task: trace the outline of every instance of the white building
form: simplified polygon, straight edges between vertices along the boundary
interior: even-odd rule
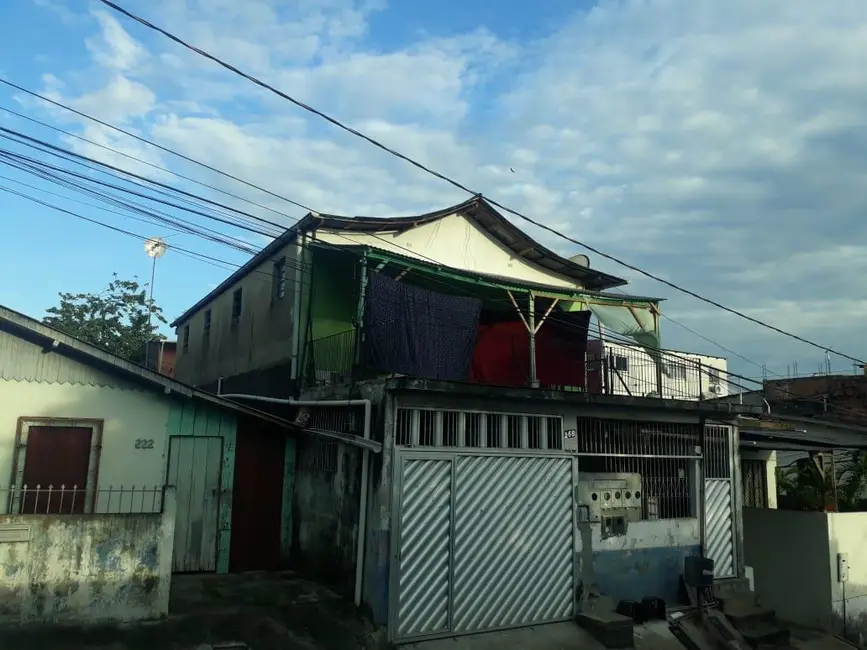
[[[728,395],[727,362],[724,358],[667,350],[662,351],[662,364],[657,364],[645,349],[637,345],[596,339],[588,341],[587,368],[587,382],[588,392],[641,397],[659,396],[658,383],[662,383],[662,398],[688,400],[711,399]]]

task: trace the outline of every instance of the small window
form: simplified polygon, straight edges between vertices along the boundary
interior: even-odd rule
[[[685,380],[687,377],[687,369],[685,365],[680,363],[673,363],[668,365],[669,375],[672,379],[681,380]]]
[[[286,285],[287,281],[286,276],[286,262],[285,257],[274,262],[273,270],[272,289],[273,292],[272,297],[273,301],[278,301],[283,299],[286,294]]]
[[[710,383],[714,384],[715,383],[719,383],[720,379],[720,372],[718,368],[710,367],[708,370],[708,375]]]
[[[210,344],[211,329],[212,311],[209,309],[204,312],[203,333],[203,337],[202,342],[203,352],[208,352]]]
[[[234,290],[232,302],[231,323],[232,329],[236,329],[239,325],[242,311],[242,288]]]
[[[621,372],[628,372],[629,367],[628,358],[625,356],[614,356],[614,370]]]
[[[183,352],[185,353],[189,350],[190,334],[190,325],[185,325],[183,332]]]

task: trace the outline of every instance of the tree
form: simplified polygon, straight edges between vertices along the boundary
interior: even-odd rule
[[[831,508],[841,512],[864,511],[867,507],[865,500],[867,493],[867,456],[859,450],[847,450],[836,455],[835,462],[831,462],[831,453],[821,454],[813,453],[796,467],[777,468],[777,483],[780,507],[803,510],[825,510]]]
[[[48,315],[43,319],[46,324],[117,355],[137,363],[143,362],[146,343],[151,340],[166,338],[158,333],[159,324],[167,322],[160,309],[147,295],[147,285],[141,285],[135,280],[121,280],[115,272],[112,280],[105,289],[98,293],[59,293],[60,304],[47,310]]]

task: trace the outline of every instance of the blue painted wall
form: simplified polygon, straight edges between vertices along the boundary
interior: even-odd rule
[[[701,554],[701,546],[677,546],[675,547],[659,547],[620,551],[610,551],[594,552],[593,557],[596,585],[600,592],[616,601],[625,600],[639,601],[646,597],[659,597],[664,599],[667,604],[677,604],[680,578],[686,556]]]

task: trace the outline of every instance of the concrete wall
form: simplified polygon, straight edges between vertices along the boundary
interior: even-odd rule
[[[863,552],[867,541],[867,512],[853,512],[851,513],[826,513],[829,545],[828,552],[828,568],[830,576],[832,618],[833,632],[843,634],[863,647],[867,642],[867,555]],[[844,583],[839,581],[837,558],[838,553],[846,553],[849,570],[848,581]]]
[[[831,613],[832,575],[829,566],[830,553],[828,515],[818,512],[804,512],[770,509],[744,508],[743,513],[743,530],[745,563],[753,569],[755,589],[766,606],[773,608],[781,619],[820,629],[831,629]]]
[[[297,272],[296,248],[294,243],[285,247],[224,292],[213,299],[177,328],[178,352],[175,368],[175,376],[178,380],[198,386],[210,385],[222,377],[229,377],[286,363],[292,356],[294,350],[293,335],[293,320],[295,312],[295,284]],[[273,262],[285,256],[286,293],[282,299],[273,299]],[[231,327],[233,293],[236,288],[242,288],[242,311],[237,329]],[[204,331],[205,313],[209,309],[211,313],[210,341],[207,350],[204,346]],[[188,325],[190,329],[189,346],[184,350],[184,329]],[[301,273],[305,289],[309,287],[309,273]]]
[[[579,523],[576,542],[579,561],[580,592],[594,590],[617,601],[624,600],[639,601],[646,597],[660,597],[670,604],[678,603],[680,579],[685,557],[701,553],[700,527],[697,518],[630,522],[625,536],[602,538],[599,523]]]
[[[304,573],[328,583],[343,594],[351,594],[355,580],[356,543],[358,531],[360,487],[361,453],[359,449],[336,443],[329,443],[306,436],[297,439],[297,450],[292,513],[292,564],[302,569]]]
[[[165,617],[168,613],[176,502],[175,491],[167,488],[163,514],[21,515],[0,515],[0,624],[122,622]]]

